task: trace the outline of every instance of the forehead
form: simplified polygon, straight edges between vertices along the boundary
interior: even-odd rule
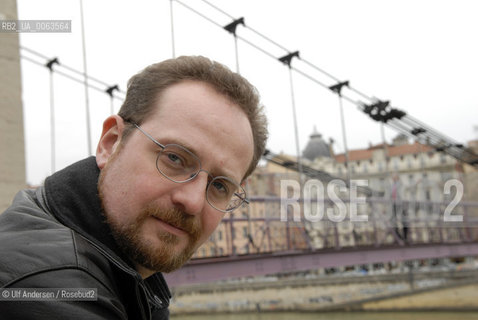
[[[163,144],[174,143],[182,144],[188,147],[200,158],[204,168],[215,175],[222,174],[232,177],[237,181],[241,180],[250,164],[253,156],[253,145],[252,130],[248,118],[243,110],[208,84],[196,81],[184,81],[167,88],[156,101],[156,107],[154,112],[142,125],[145,129],[149,130],[151,135]]]

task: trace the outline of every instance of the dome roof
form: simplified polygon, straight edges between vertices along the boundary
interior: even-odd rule
[[[331,157],[329,145],[322,139],[322,134],[318,133],[316,128],[314,125],[314,132],[310,135],[310,139],[306,147],[303,152],[303,157],[307,159],[312,161],[318,157]]]

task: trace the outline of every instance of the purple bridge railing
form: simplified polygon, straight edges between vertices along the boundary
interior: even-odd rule
[[[276,197],[254,197],[249,206],[224,219],[221,226],[190,262],[177,271],[166,275],[168,283],[173,287],[185,284],[204,283],[229,278],[270,274],[333,267],[395,261],[436,258],[478,256],[478,202],[467,202],[451,203],[427,201],[409,201],[393,202],[379,198],[367,198],[366,203],[359,203],[357,215],[366,216],[366,221],[353,221],[350,217],[350,207],[353,203],[345,201],[346,215],[337,220],[340,213],[336,204],[329,200],[312,200],[313,214],[305,216],[303,203],[300,207],[300,221],[294,221],[293,211],[281,218],[280,213],[281,200]],[[322,219],[317,219],[316,203],[323,204],[320,211],[324,213]],[[326,214],[327,208],[332,217],[334,222]]]

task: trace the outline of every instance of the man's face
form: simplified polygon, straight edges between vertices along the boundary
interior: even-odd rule
[[[119,137],[123,129],[122,119],[116,116],[116,131],[114,125],[109,125],[114,129],[103,133],[99,147],[104,144],[103,152],[97,153],[97,162],[101,170],[99,190],[107,220],[118,243],[134,262],[152,271],[169,272],[178,268],[189,259],[196,249],[208,239],[220,222],[224,214],[210,206],[206,199],[207,173],[201,172],[194,180],[184,183],[174,183],[163,176],[157,171],[155,163],[158,153],[161,149],[139,131],[135,129],[123,144],[111,143],[115,138],[110,138],[108,143],[108,132]],[[156,111],[145,121],[141,124],[141,128],[163,145],[174,143],[184,146],[201,159],[202,168],[214,176],[226,176],[237,182],[241,181],[253,157],[253,144],[252,131],[246,115],[240,108],[206,84],[195,81],[185,81],[167,88],[157,102]]]

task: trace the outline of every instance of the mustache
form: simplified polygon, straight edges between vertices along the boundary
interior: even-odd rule
[[[182,230],[189,234],[192,239],[194,240],[198,239],[201,233],[201,228],[199,222],[194,215],[190,215],[181,210],[177,208],[167,208],[169,209],[160,208],[156,206],[151,205],[146,208],[144,212],[145,216],[149,216],[154,217],[161,220],[166,223],[174,227]]]

